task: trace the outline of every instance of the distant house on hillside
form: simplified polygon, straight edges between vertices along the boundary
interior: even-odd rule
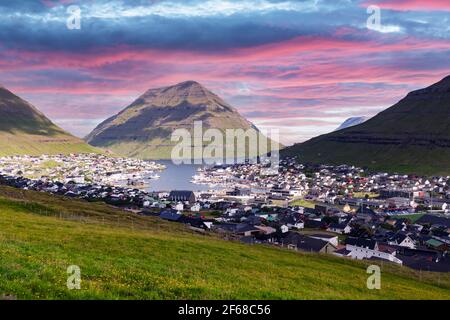
[[[169,195],[169,200],[172,201],[177,202],[179,201],[184,202],[186,201],[190,203],[194,203],[196,200],[195,194],[191,191],[180,191],[174,190],[176,191],[171,191]]]
[[[179,214],[177,210],[169,209],[162,211],[159,216],[161,218],[165,220],[172,221],[179,221],[182,216],[183,215]]]
[[[343,222],[345,223],[331,223],[327,229],[327,231],[343,234],[347,234],[351,232],[352,229],[349,223]]]
[[[330,242],[319,239],[314,238],[299,234],[295,232],[290,232],[280,239],[280,241],[283,245],[288,247],[294,249],[300,250],[308,252],[325,253],[333,253],[337,248]]]

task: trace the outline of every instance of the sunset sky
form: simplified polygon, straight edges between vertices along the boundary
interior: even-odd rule
[[[188,80],[198,81],[225,99],[260,128],[279,128],[282,142],[289,144],[331,131],[348,117],[374,114],[398,101],[409,91],[429,85],[450,74],[450,0],[313,0],[309,1],[279,0],[152,0],[85,0],[23,0],[19,1],[0,1],[0,84],[29,101],[62,127],[79,136],[84,136],[100,122],[121,110],[149,88],[165,86]],[[381,8],[381,26],[376,30],[367,28],[367,7],[374,4]],[[81,29],[69,29],[66,22],[70,15],[66,10],[72,4],[81,8]]]

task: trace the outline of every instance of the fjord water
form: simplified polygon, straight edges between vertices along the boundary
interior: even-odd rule
[[[197,169],[202,167],[202,165],[192,165],[188,164],[176,165],[170,160],[161,160],[156,162],[166,165],[166,169],[157,173],[161,177],[157,180],[151,180],[150,184],[147,189],[149,191],[163,191],[180,190],[201,191],[205,191],[210,190],[215,188],[205,185],[200,185],[191,183],[192,177],[197,173]]]

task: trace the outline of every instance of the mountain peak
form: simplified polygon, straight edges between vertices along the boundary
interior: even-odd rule
[[[438,85],[439,86],[447,86],[445,87],[450,88],[450,75],[449,75],[445,77],[441,80],[432,86]]]
[[[139,105],[145,107],[173,107],[181,105],[186,105],[202,107],[202,108],[206,105],[213,106],[220,105],[228,108],[229,106],[219,97],[196,81],[189,80],[170,86],[151,89],[146,92],[135,101],[132,105],[134,106]]]
[[[446,94],[450,93],[450,75],[445,77],[439,81],[425,88],[413,91],[408,94],[408,96],[416,96],[434,94]]]
[[[204,87],[201,84],[196,81],[192,80],[189,80],[182,82],[175,85],[173,87],[183,88],[196,87]]]
[[[144,158],[170,158],[171,149],[174,145],[170,135],[177,129],[192,130],[194,123],[201,121],[204,129],[212,128],[220,130],[233,129],[241,129],[245,130],[253,128],[253,124],[241,116],[238,111],[215,94],[195,81],[189,80],[174,85],[161,88],[150,89],[130,105],[116,115],[108,119],[95,128],[86,138],[89,143],[96,146],[104,146],[113,151],[126,156],[136,156]]]
[[[333,131],[338,131],[344,129],[360,124],[368,120],[370,118],[366,116],[358,116],[356,117],[351,117],[347,119],[336,129]]]

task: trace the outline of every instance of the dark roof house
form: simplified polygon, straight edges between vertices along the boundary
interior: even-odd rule
[[[172,201],[181,201],[183,202],[188,201],[189,203],[193,203],[196,201],[195,194],[194,195],[193,191],[184,191],[174,190],[176,191],[171,191],[169,195],[169,200]]]

